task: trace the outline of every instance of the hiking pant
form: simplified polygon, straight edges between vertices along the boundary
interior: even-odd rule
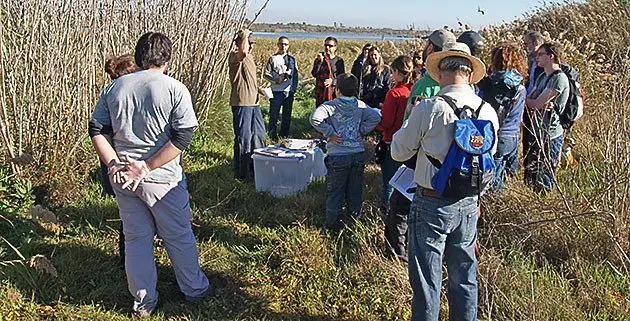
[[[518,136],[500,136],[498,140],[498,145],[496,154],[494,155],[495,169],[494,177],[492,183],[492,190],[498,191],[504,189],[505,187],[506,176],[514,176],[518,168]]]
[[[381,165],[382,179],[382,189],[381,204],[381,208],[386,210],[389,206],[389,200],[392,193],[394,189],[389,182],[394,175],[398,169],[402,164],[401,162],[394,161],[391,156],[391,144],[386,144],[387,148],[384,159]]]
[[[439,320],[440,302],[440,294],[442,286],[442,263],[444,258],[448,271],[447,295],[449,307],[449,320],[477,321],[478,290],[477,281],[477,261],[474,249],[476,244],[478,211],[477,197],[469,197],[458,200],[431,197],[423,195],[422,188],[418,188],[413,200],[409,217],[409,244],[408,265],[410,282],[413,291],[412,312],[412,321],[418,321],[422,320],[435,321]]]
[[[387,243],[388,252],[397,256],[402,260],[406,262],[407,260],[407,232],[408,228],[407,221],[411,203],[402,193],[394,189],[389,200],[390,204],[385,221],[385,236]]]
[[[277,125],[281,107],[282,109],[282,117],[279,135],[282,137],[288,137],[290,130],[291,117],[294,98],[294,92],[274,91],[273,96],[270,100],[269,125],[269,134],[272,139],[277,139],[278,134]]]
[[[157,276],[156,265],[154,259],[154,236],[156,232],[162,239],[174,269],[176,278],[181,292],[190,300],[205,295],[209,288],[209,282],[206,276],[200,268],[196,243],[191,227],[191,222],[189,196],[185,180],[178,183],[159,183],[141,182],[135,192],[126,189],[122,189],[120,185],[114,184],[115,191],[125,236],[125,267],[129,290],[134,298],[134,311],[141,311],[152,312],[158,300],[158,294],[156,290]]]
[[[337,233],[345,224],[351,223],[359,217],[361,213],[363,187],[365,162],[365,152],[361,152],[351,154],[337,155],[333,154],[326,157],[325,162],[327,173],[326,177],[327,185],[326,219],[323,227]],[[342,212],[342,207],[346,200],[349,216]]]
[[[266,131],[261,111],[259,106],[232,106],[233,117],[234,141],[234,167],[235,177],[239,179],[246,179],[249,173],[253,173],[253,166],[251,157],[254,149],[258,148],[265,147]]]

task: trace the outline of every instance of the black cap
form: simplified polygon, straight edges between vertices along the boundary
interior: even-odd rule
[[[457,42],[460,42],[466,44],[469,48],[471,52],[472,56],[477,54],[479,48],[483,46],[483,39],[479,33],[475,31],[465,31],[457,38]]]

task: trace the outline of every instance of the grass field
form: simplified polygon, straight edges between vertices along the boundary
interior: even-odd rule
[[[378,167],[368,166],[366,178],[365,206],[366,218],[356,229],[337,238],[328,238],[320,233],[324,210],[325,188],[324,183],[313,183],[304,193],[285,199],[276,199],[267,194],[256,192],[253,184],[235,182],[231,169],[231,129],[221,125],[229,123],[230,111],[226,106],[213,123],[198,132],[184,161],[193,201],[194,229],[198,239],[201,263],[217,290],[213,298],[197,305],[187,304],[179,292],[164,248],[158,242],[156,254],[162,305],[153,319],[158,320],[404,320],[409,318],[410,295],[405,264],[383,258],[383,225],[377,211],[380,186]],[[84,197],[71,204],[54,210],[60,221],[56,223],[35,223],[25,214],[12,216],[13,228],[2,222],[3,236],[15,245],[26,258],[38,254],[47,255],[56,270],[57,278],[20,264],[6,265],[0,268],[0,320],[118,320],[128,317],[132,298],[127,292],[124,271],[117,257],[117,229],[119,225],[115,200],[103,196],[94,173],[94,182],[88,186]],[[487,245],[496,241],[491,233],[502,233],[491,217],[480,229],[480,318],[485,319],[508,320],[623,320],[627,318],[629,282],[627,276],[621,276],[608,266],[584,262],[578,275],[566,275],[561,268],[537,262],[517,245]],[[295,107],[292,131],[294,137],[309,137],[313,134],[306,117],[312,109],[313,101],[301,93]]]
[[[503,40],[517,41],[529,29],[542,30],[547,38],[562,42],[567,60],[580,71],[586,97],[586,114],[570,134],[577,142],[573,150],[579,162],[578,168],[559,170],[559,189],[545,196],[536,195],[521,183],[521,176],[511,181],[508,193],[483,198],[479,232],[479,319],[484,320],[630,320],[630,143],[630,51],[630,8],[627,2],[611,0],[591,0],[583,4],[546,7],[528,15],[525,19],[484,31],[489,46]],[[383,224],[377,210],[380,192],[379,167],[367,166],[364,199],[365,219],[353,230],[333,239],[320,234],[326,196],[324,183],[318,181],[296,196],[280,200],[256,191],[252,183],[235,182],[231,169],[232,149],[231,112],[224,98],[209,102],[201,98],[206,117],[184,158],[192,200],[194,230],[198,240],[201,263],[217,290],[213,298],[196,305],[187,304],[178,290],[164,247],[157,242],[158,288],[162,304],[152,320],[408,320],[411,296],[405,264],[384,258]],[[93,155],[84,124],[72,129],[71,136],[84,138],[58,149],[36,150],[36,161],[22,166],[22,176],[12,174],[7,163],[0,164],[0,320],[127,320],[132,299],[126,288],[125,274],[116,252],[119,222],[115,200],[101,195],[95,155],[88,161],[75,161]],[[306,117],[315,105],[308,93],[302,91],[296,96],[291,135],[298,138],[314,136]],[[293,41],[292,48],[305,79],[315,54],[321,50],[321,41]],[[100,61],[90,62],[85,76],[96,85],[76,99],[92,103],[103,79]],[[275,40],[259,40],[255,50],[259,70],[275,48]],[[418,43],[382,43],[386,59],[419,47]],[[362,42],[341,41],[339,52],[349,66]],[[30,95],[71,93],[62,91],[20,92],[28,102]],[[173,74],[196,78],[182,67]],[[14,70],[30,76],[30,64]],[[61,169],[53,160],[64,159],[70,166]],[[41,108],[41,112],[53,118],[56,109]],[[75,77],[59,83],[73,89]],[[49,88],[44,81],[37,86],[25,83],[30,88]],[[65,100],[55,100],[57,108],[66,107]],[[448,308],[444,297],[442,304],[443,320]],[[82,61],[79,52],[67,61]],[[36,203],[46,208],[28,211]],[[35,112],[41,106],[24,104]],[[29,262],[37,254],[47,258]],[[26,127],[15,126],[21,132],[29,133]],[[17,117],[10,124],[22,124]]]

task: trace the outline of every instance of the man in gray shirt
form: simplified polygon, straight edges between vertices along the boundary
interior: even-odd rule
[[[158,300],[158,294],[156,290],[157,276],[153,253],[153,238],[156,233],[162,238],[174,268],[178,284],[186,299],[193,302],[209,294],[209,282],[199,265],[196,243],[191,227],[189,195],[180,161],[182,151],[189,146],[194,129],[198,124],[193,108],[190,93],[182,83],[164,74],[167,69],[172,50],[172,43],[164,34],[149,32],[140,37],[135,49],[135,62],[142,70],[118,78],[103,90],[90,121],[89,132],[96,151],[103,162],[107,164],[115,192],[125,236],[125,265],[129,290],[134,298],[133,314],[137,316],[148,316],[153,312]],[[107,141],[103,135],[112,135],[115,151]]]
[[[282,114],[281,125],[279,133],[280,137],[289,137],[292,109],[294,99],[294,95],[297,89],[298,83],[298,74],[296,60],[293,56],[288,53],[289,45],[289,39],[284,36],[278,37],[278,50],[274,55],[270,57],[266,65],[264,73],[265,78],[270,82],[273,96],[270,100],[269,132],[272,139],[276,140],[278,137],[278,131],[277,126],[280,110],[282,107]]]
[[[525,182],[532,186],[536,192],[543,192],[550,191],[555,185],[555,171],[559,160],[564,138],[564,130],[560,123],[560,114],[564,111],[569,95],[569,79],[560,68],[561,58],[561,50],[558,44],[552,43],[544,43],[537,49],[537,64],[544,69],[544,73],[538,76],[532,91],[528,93],[526,103],[531,123],[531,128],[526,128],[535,139],[532,143],[528,152],[525,156]]]

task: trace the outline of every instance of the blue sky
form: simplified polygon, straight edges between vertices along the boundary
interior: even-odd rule
[[[544,4],[563,2],[558,0],[437,0],[327,0],[270,0],[269,4],[257,20],[259,22],[305,22],[313,24],[333,25],[333,22],[340,22],[347,26],[363,26],[405,28],[413,23],[418,28],[423,29],[428,27],[432,29],[445,25],[455,28],[459,27],[457,23],[457,17],[464,23],[468,23],[475,29],[491,24],[498,24],[520,17],[526,12]],[[248,18],[251,19],[264,3],[264,0],[250,0]],[[478,8],[484,11],[484,15],[478,12]]]

